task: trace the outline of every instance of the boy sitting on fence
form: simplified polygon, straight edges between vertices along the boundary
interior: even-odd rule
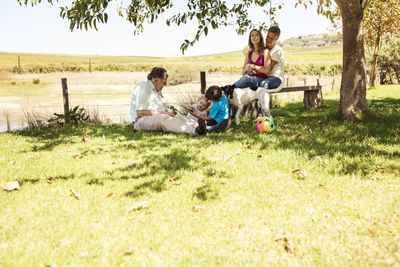
[[[222,89],[217,86],[212,86],[207,89],[205,96],[209,100],[213,103],[210,110],[209,116],[200,115],[195,111],[190,111],[190,114],[197,118],[198,118],[198,122],[200,127],[200,131],[201,132],[197,133],[202,135],[213,132],[216,133],[222,132],[229,128],[230,124],[229,113],[229,104],[227,98],[222,93]],[[207,126],[211,126],[208,128],[207,130]]]

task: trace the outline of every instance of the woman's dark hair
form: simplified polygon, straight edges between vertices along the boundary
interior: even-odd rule
[[[154,67],[151,71],[147,76],[147,79],[150,80],[157,78],[158,79],[164,79],[164,75],[165,73],[167,78],[168,78],[168,74],[166,70],[164,68],[158,67]]]
[[[216,86],[210,86],[207,90],[205,94],[205,97],[210,100],[212,101],[216,101],[219,100],[222,95],[222,89],[220,87]]]
[[[250,48],[250,52],[251,51],[253,52],[255,48],[253,43],[251,41],[251,36],[254,31],[256,31],[260,36],[260,41],[258,45],[258,50],[256,52],[260,55],[262,55],[264,52],[264,47],[265,47],[264,43],[264,39],[262,33],[257,29],[253,29],[250,33],[249,35],[248,44]]]
[[[269,28],[268,32],[274,33],[277,37],[278,39],[279,37],[281,32],[279,27],[277,26],[273,26]]]

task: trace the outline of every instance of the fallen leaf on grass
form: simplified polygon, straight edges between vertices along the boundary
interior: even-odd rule
[[[74,189],[69,189],[70,194],[77,199],[81,199],[80,198],[79,192],[78,194]]]
[[[120,162],[118,161],[114,161],[112,162],[113,166],[114,164],[118,164]]]
[[[199,205],[195,205],[194,207],[193,205],[193,211],[195,212],[199,212],[204,210],[205,208],[204,207]]]
[[[173,178],[169,178],[170,183],[171,182],[176,181],[177,178],[175,177],[171,177]]]
[[[395,131],[394,136],[399,139],[400,139],[400,133],[396,132]]]
[[[80,154],[75,156],[74,158],[77,160],[81,159],[87,155],[85,154],[80,153]]]
[[[297,133],[296,138],[304,142],[305,142],[309,141],[304,137],[302,137],[302,133]]]
[[[285,250],[290,253],[294,253],[294,247],[295,249],[294,243],[291,239],[285,236],[284,238],[285,244]]]
[[[171,184],[176,185],[180,185],[182,183],[180,182],[174,182]]]
[[[11,181],[9,182],[4,182],[0,184],[2,185],[0,185],[4,190],[9,191],[15,190],[19,190],[19,182],[17,181]]]
[[[371,235],[371,236],[376,237],[377,235],[378,234],[374,231],[370,229],[368,229],[368,230]]]
[[[292,173],[296,174],[300,177],[304,179],[307,175],[307,172],[303,169],[300,168],[300,169],[293,170]]]
[[[376,166],[377,171],[379,169],[385,169],[385,167],[381,166],[377,165],[379,166]]]
[[[48,176],[50,175],[46,173],[46,177],[45,178],[47,183],[52,184],[54,184],[54,181],[52,181],[52,177]]]
[[[149,207],[150,203],[147,201],[143,201],[139,202],[133,205],[129,210],[129,211],[133,211],[138,210]]]
[[[375,178],[371,179],[375,181],[384,179],[384,177],[373,177]]]
[[[308,142],[308,139],[307,139],[303,137],[299,137],[298,139],[304,142]]]
[[[248,149],[250,149],[252,145],[253,144],[249,144],[245,147]]]
[[[273,240],[276,241],[283,240],[285,243],[284,247],[287,252],[292,253],[294,252],[294,247],[295,249],[294,243],[291,239],[289,234],[280,230],[279,231],[274,233],[273,236]]]
[[[38,156],[34,155],[36,156],[32,156],[31,159],[38,159],[40,157]]]
[[[16,164],[14,163],[17,161],[13,160],[9,162],[9,166],[10,165]]]
[[[264,155],[260,154],[256,157],[258,158],[262,158],[263,156]]]
[[[129,255],[133,254],[136,249],[136,248],[137,247],[133,246],[131,247],[123,253],[125,254],[123,255]]]
[[[115,196],[115,193],[111,192],[107,195],[107,198],[114,196]]]
[[[358,140],[354,137],[352,137],[348,140],[355,142]]]
[[[57,267],[59,266],[55,263],[50,263],[52,264],[47,264],[46,267]]]

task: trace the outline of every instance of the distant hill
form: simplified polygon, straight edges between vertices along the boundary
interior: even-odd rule
[[[330,46],[340,44],[342,43],[342,40],[340,34],[336,33],[326,34],[315,34],[290,38],[280,43],[284,47],[288,47],[292,46],[297,47],[317,47]]]

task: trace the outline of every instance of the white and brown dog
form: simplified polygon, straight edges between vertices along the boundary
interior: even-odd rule
[[[272,89],[266,89],[262,87],[258,87],[255,91],[249,88],[233,88],[232,86],[228,86],[220,87],[225,94],[228,100],[231,105],[237,107],[237,111],[235,117],[236,124],[239,125],[241,120],[239,118],[244,106],[253,102],[254,101],[258,100],[260,104],[263,114],[268,117],[272,119],[273,118],[271,114],[269,109],[270,97],[270,93],[275,92],[279,92],[282,88],[282,83],[278,88]]]

